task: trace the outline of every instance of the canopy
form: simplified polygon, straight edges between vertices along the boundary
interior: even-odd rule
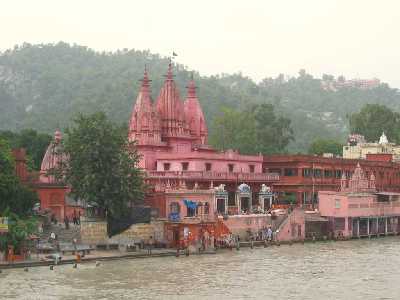
[[[183,201],[186,206],[191,209],[196,209],[198,205],[196,202],[190,200],[184,199]]]

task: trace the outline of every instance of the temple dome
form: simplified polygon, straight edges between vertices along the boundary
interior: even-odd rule
[[[379,140],[379,144],[388,144],[389,142],[387,137],[384,132],[382,132],[382,135],[381,135]]]
[[[62,145],[61,141],[62,139],[62,135],[60,131],[56,130],[54,134],[54,138],[48,147],[46,151],[41,164],[40,177],[40,182],[50,183],[54,183],[56,180],[54,175],[47,174],[51,171],[59,167],[62,162],[65,161],[65,155],[62,151]]]

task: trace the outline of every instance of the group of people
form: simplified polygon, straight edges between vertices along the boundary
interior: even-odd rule
[[[249,238],[249,240],[258,241],[273,241],[274,236],[273,236],[274,234],[271,226],[270,226],[260,229],[258,232],[254,234],[249,230],[248,232]]]
[[[75,209],[74,212],[72,216],[72,220],[73,224],[76,225],[80,225],[81,213],[79,210],[78,214]],[[71,220],[67,215],[65,215],[64,220],[65,228],[68,229],[69,229],[70,220]]]

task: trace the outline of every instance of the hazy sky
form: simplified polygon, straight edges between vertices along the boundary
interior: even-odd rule
[[[334,1],[324,0],[245,0],[240,1],[230,0],[162,0],[156,1],[116,0],[112,1],[92,0],[2,0],[0,12],[0,49],[4,50],[22,42],[43,43],[62,41],[88,46],[98,50],[113,50],[121,48],[149,49],[153,52],[168,56],[173,50],[179,54],[177,61],[199,71],[204,75],[242,71],[246,75],[258,80],[281,73],[294,75],[302,68],[319,77],[323,73],[362,78],[378,77],[383,81],[400,88],[400,0],[338,0]]]

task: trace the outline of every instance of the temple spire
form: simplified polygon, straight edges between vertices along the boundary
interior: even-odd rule
[[[193,77],[193,73],[192,72],[190,80],[187,87],[187,98],[197,98],[196,92],[196,88],[197,88],[194,81]]]
[[[168,67],[167,75],[166,76],[166,80],[169,81],[173,81],[173,77],[174,77],[172,70],[172,61],[170,60]]]

